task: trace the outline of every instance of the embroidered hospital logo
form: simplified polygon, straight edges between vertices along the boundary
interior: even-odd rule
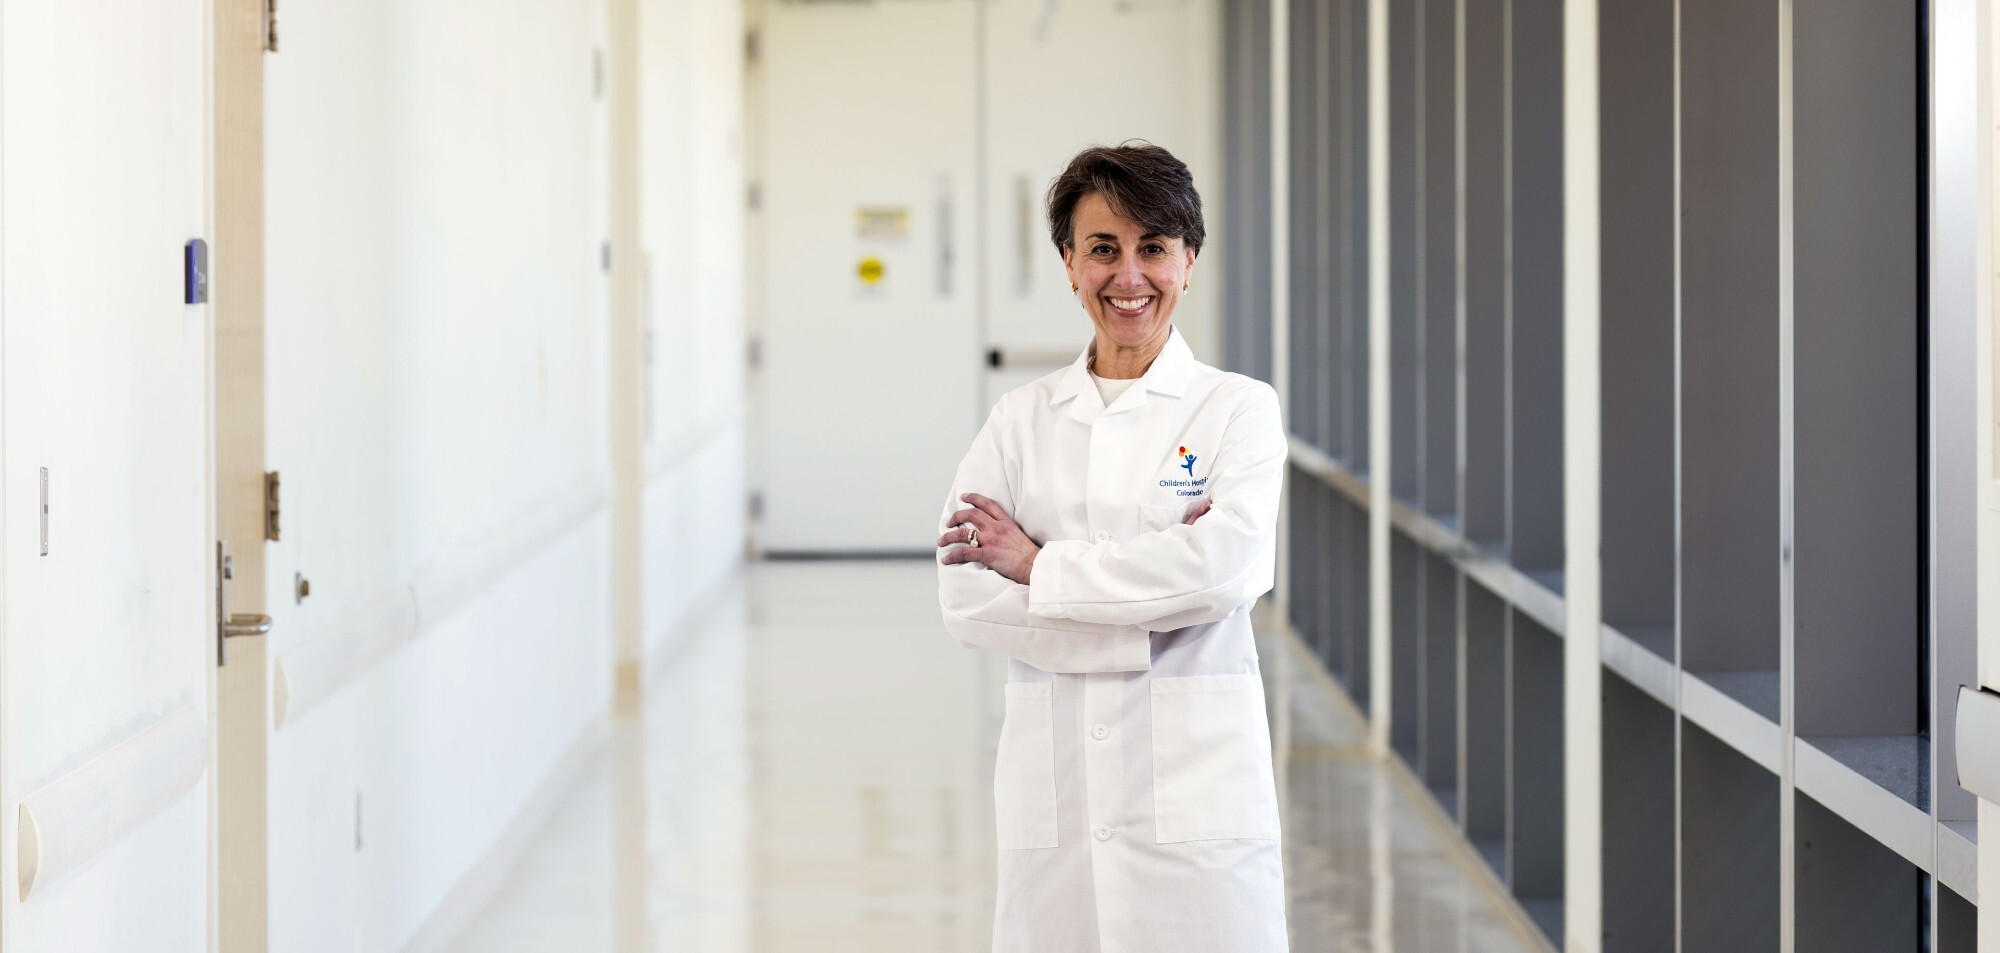
[[[1198,458],[1193,454],[1184,445],[1177,450],[1182,460],[1181,466],[1188,471],[1190,478],[1193,478],[1193,466]]]

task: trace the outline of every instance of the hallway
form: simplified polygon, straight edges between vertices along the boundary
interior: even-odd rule
[[[610,950],[775,951],[978,951],[988,948],[994,868],[989,774],[999,725],[1002,660],[956,647],[937,623],[934,569],[926,562],[754,563],[741,585],[681,639],[645,693],[641,711],[619,713],[603,747],[448,950],[469,953]],[[1363,725],[1302,653],[1289,665],[1268,636],[1262,650],[1272,700],[1290,697],[1289,717],[1276,720],[1281,745],[1289,730],[1287,830],[1292,922],[1296,951],[1540,951],[1453,847],[1450,833],[1405,780],[1365,754]],[[1289,670],[1289,691],[1274,682]]]

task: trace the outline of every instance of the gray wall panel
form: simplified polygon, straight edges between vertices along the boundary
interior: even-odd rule
[[[1463,709],[1461,719],[1463,750],[1462,796],[1464,800],[1463,824],[1468,837],[1485,851],[1504,877],[1504,850],[1507,822],[1506,752],[1508,743],[1507,710],[1507,606],[1482,586],[1466,582],[1462,589]]]
[[[1603,679],[1603,848],[1604,950],[1608,953],[1675,953],[1675,744],[1673,711],[1618,677]]]
[[[1419,0],[1422,17],[1422,239],[1420,319],[1422,507],[1435,515],[1457,514],[1457,449],[1458,356],[1457,333],[1457,88],[1458,84],[1456,3],[1451,0]]]
[[[1816,953],[1914,953],[1925,948],[1921,919],[1924,878],[1920,871],[1890,849],[1860,831],[1811,798],[1797,794],[1796,907],[1802,915],[1797,918],[1796,949]]]
[[[1511,0],[1512,30],[1511,230],[1510,387],[1512,406],[1510,428],[1511,492],[1509,553],[1516,565],[1533,570],[1562,568],[1564,548],[1563,483],[1563,391],[1562,10],[1562,0]]]
[[[1563,645],[1559,638],[1516,611],[1512,619],[1511,708],[1509,721],[1512,736],[1510,774],[1512,783],[1511,886],[1516,896],[1526,899],[1562,899],[1564,890],[1564,822]]]
[[[1422,1],[1390,4],[1389,18],[1390,64],[1390,282],[1390,356],[1391,492],[1402,500],[1421,501],[1420,453],[1419,294],[1422,243],[1420,153],[1422,143],[1420,101],[1418,97],[1421,49],[1418,22]]]
[[[1682,601],[1682,650],[1686,667],[1696,671],[1778,669],[1780,621],[1779,351],[1777,5],[1730,0],[1682,0],[1682,15]]]
[[[1603,615],[1609,625],[1630,629],[1669,626],[1675,622],[1676,343],[1673,0],[1628,0],[1603,6],[1600,26],[1602,311],[1601,316],[1602,443],[1601,486]]]
[[[1506,127],[1506,0],[1464,0],[1464,285],[1463,344],[1464,402],[1462,531],[1468,539],[1504,552],[1506,537],[1508,394]]]
[[[1423,651],[1425,646],[1423,548],[1398,532],[1391,537],[1392,658],[1391,669],[1393,684],[1390,729],[1392,747],[1410,764],[1420,764],[1419,749],[1421,734]]]
[[[1457,785],[1459,668],[1457,648],[1458,644],[1460,573],[1449,561],[1427,552],[1423,558],[1424,598],[1423,613],[1423,735],[1418,769],[1422,777],[1434,790],[1452,790]]]
[[[1778,779],[1704,731],[1688,723],[1682,730],[1682,812],[1681,909],[1682,949],[1686,951],[1730,951],[1734,953],[1770,953],[1779,949],[1780,919],[1779,889],[1780,787]]]
[[[1847,0],[1799,6],[1794,18],[1795,84],[1795,565],[1797,729],[1801,735],[1912,735],[1924,730],[1921,666],[1923,655],[1920,577],[1923,518],[1919,290],[1917,126],[1910,105],[1917,100],[1916,19],[1910,5],[1882,0]]]
[[[1369,296],[1369,167],[1368,116],[1367,0],[1343,0],[1341,122],[1345,145],[1344,160],[1337,172],[1343,179],[1344,209],[1347,215],[1343,223],[1344,280],[1340,287],[1345,361],[1339,381],[1345,413],[1347,457],[1358,471],[1369,470],[1369,341],[1368,332]]]

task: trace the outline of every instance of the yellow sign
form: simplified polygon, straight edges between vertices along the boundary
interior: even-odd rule
[[[882,259],[872,256],[862,258],[857,267],[858,277],[865,287],[874,287],[881,283],[885,274],[885,267]]]
[[[909,225],[909,213],[907,207],[893,206],[861,206],[856,212],[857,237],[866,240],[889,241],[902,241],[907,238]]]

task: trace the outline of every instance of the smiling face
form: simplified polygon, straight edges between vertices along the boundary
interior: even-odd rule
[[[1062,251],[1066,270],[1098,332],[1099,339],[1122,348],[1145,348],[1165,339],[1170,330],[1172,316],[1191,277],[1197,255],[1180,239],[1157,234],[1116,212],[1101,194],[1091,193],[1077,202],[1070,245]]]

